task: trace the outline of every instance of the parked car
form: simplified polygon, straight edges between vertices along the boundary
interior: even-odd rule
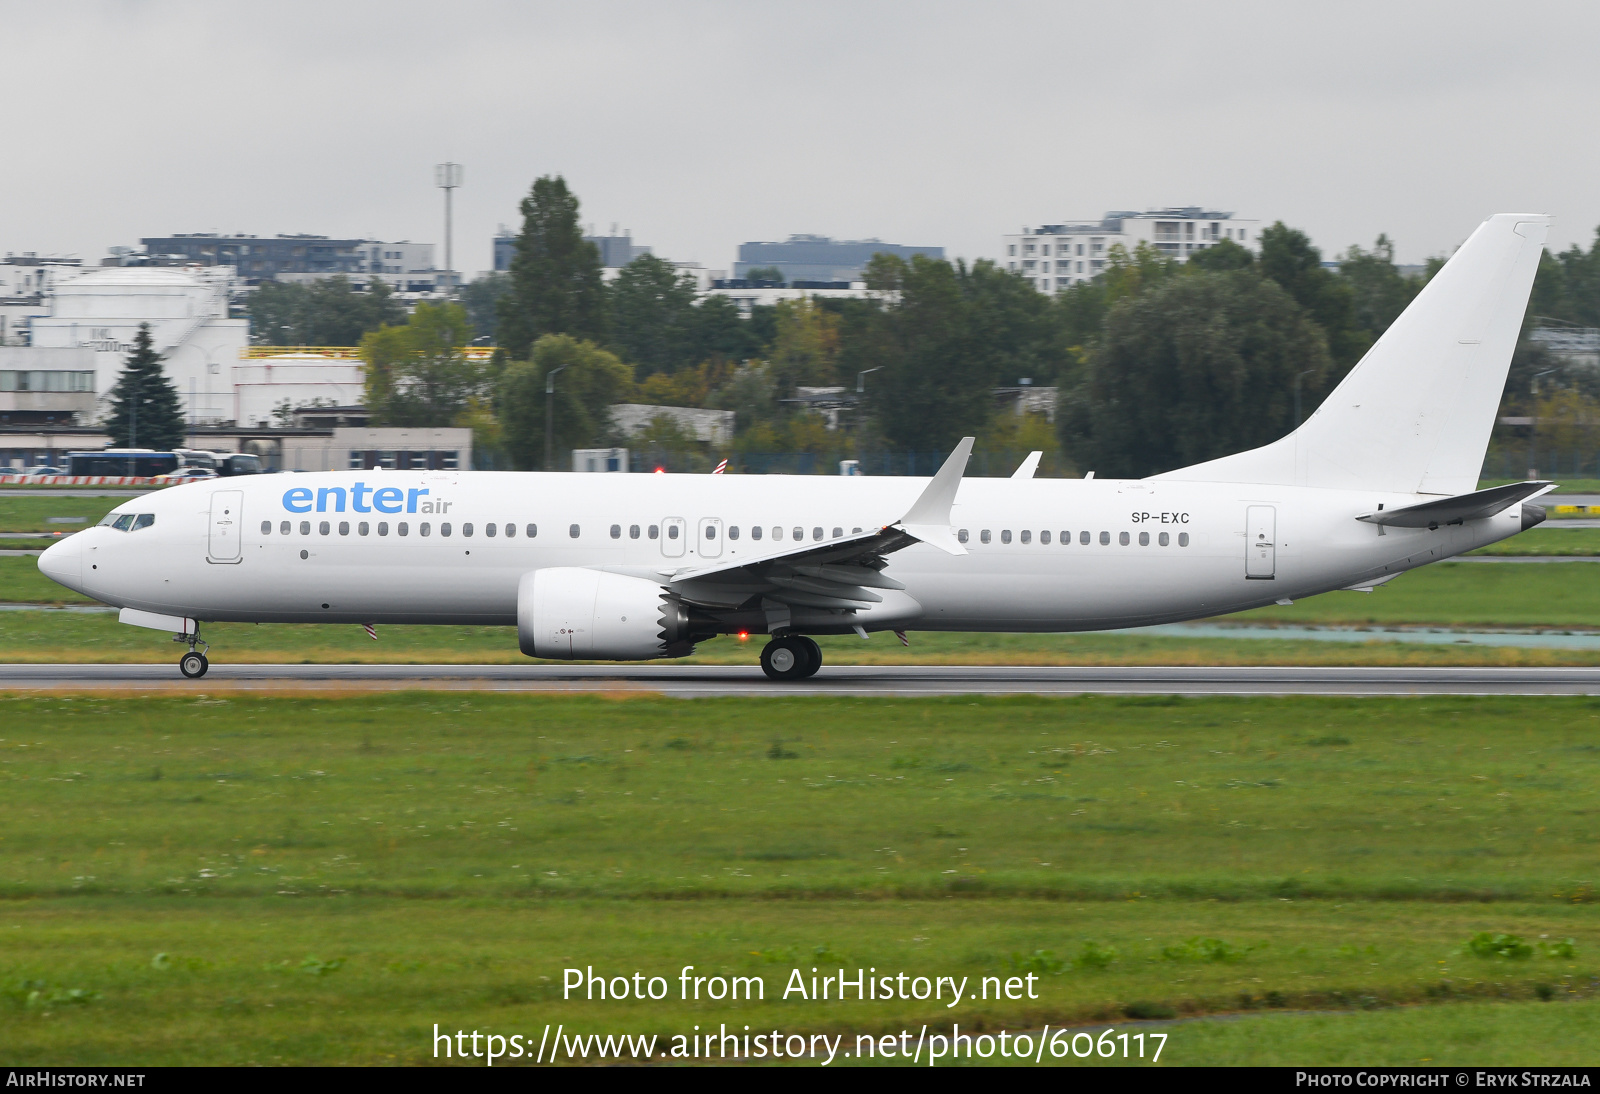
[[[28,469],[24,473],[24,477],[30,478],[54,476],[62,476],[68,473],[65,469],[52,466],[40,466]]]

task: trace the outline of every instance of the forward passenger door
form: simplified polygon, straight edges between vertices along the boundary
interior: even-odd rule
[[[242,506],[243,491],[237,490],[214,491],[211,496],[210,525],[208,547],[208,560],[215,563],[237,563],[241,561]]]

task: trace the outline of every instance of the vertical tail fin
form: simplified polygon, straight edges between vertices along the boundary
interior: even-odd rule
[[[1272,484],[1454,495],[1475,490],[1550,220],[1547,215],[1499,214],[1486,219],[1299,430],[1270,445],[1155,476],[1164,479]]]

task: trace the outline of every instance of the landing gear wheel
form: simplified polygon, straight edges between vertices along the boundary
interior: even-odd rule
[[[208,658],[202,653],[191,651],[182,657],[179,664],[180,670],[186,678],[197,679],[205,675],[209,667]]]
[[[822,652],[818,644],[811,638],[807,636],[796,636],[796,640],[805,646],[808,657],[809,667],[799,678],[804,679],[814,676],[822,665]]]
[[[761,655],[761,666],[765,674],[772,680],[793,681],[807,678],[816,672],[821,662],[820,650],[808,637],[791,635],[774,639],[763,648]]]

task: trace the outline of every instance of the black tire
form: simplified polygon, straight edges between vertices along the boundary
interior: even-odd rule
[[[822,665],[823,656],[819,646],[810,636],[795,636],[796,640],[804,646],[809,663],[807,669],[797,679],[807,679],[815,675]]]
[[[179,662],[180,671],[186,678],[197,679],[205,675],[209,667],[209,663],[206,655],[196,652],[186,653]]]
[[[815,662],[806,644],[807,640],[794,636],[784,636],[771,641],[763,648],[760,661],[763,672],[771,679],[781,681],[791,681],[803,679],[815,671]]]

